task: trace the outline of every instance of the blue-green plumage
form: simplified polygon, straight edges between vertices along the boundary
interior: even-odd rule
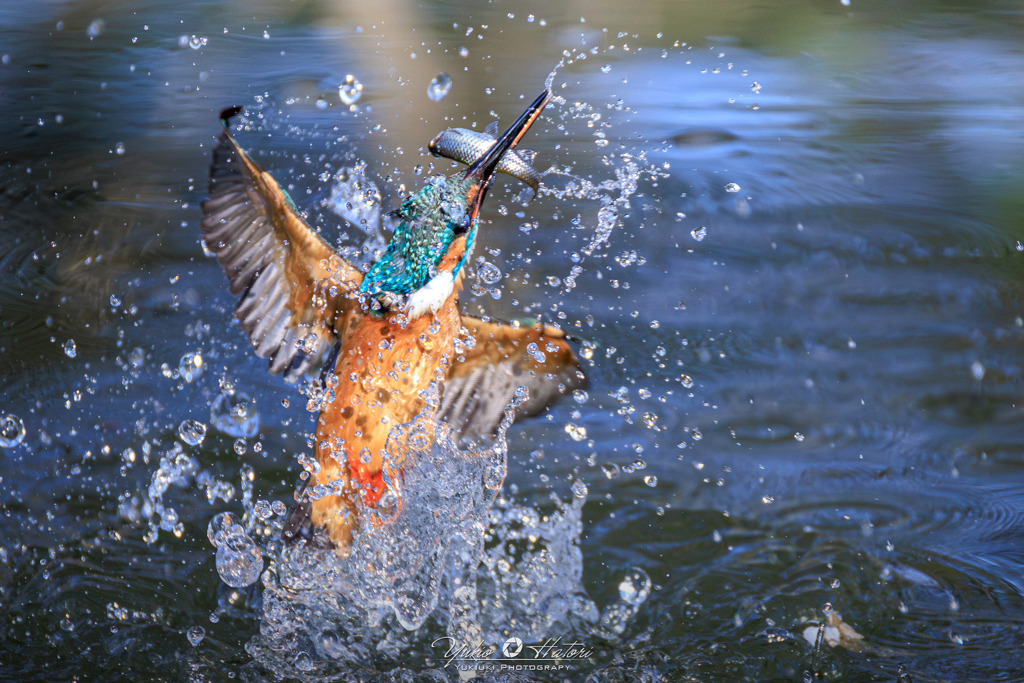
[[[366,275],[359,290],[385,300],[390,295],[408,295],[423,287],[438,274],[438,265],[447,253],[452,241],[459,235],[468,233],[466,252],[451,273],[455,277],[464,263],[476,233],[476,225],[470,214],[470,206],[466,199],[468,187],[472,181],[457,176],[450,178],[436,178],[405,201],[395,214],[401,220],[384,253]]]

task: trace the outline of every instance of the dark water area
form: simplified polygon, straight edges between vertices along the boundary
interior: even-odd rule
[[[331,173],[358,160],[381,188],[386,208],[424,180],[415,167],[450,168],[426,154],[426,143],[442,128],[511,121],[568,52],[552,83],[558,97],[528,136],[539,166],[607,185],[619,211],[606,241],[598,240],[600,201],[558,196],[567,176],[548,175],[550,189],[522,208],[516,182],[500,177],[487,202],[476,253],[502,271],[498,295],[463,293],[464,308],[506,319],[541,315],[591,343],[588,388],[508,432],[508,494],[539,508],[587,489],[579,541],[585,589],[600,607],[616,599],[623,577],[640,568],[653,588],[619,637],[583,636],[594,655],[570,674],[527,673],[513,680],[862,681],[1024,681],[1024,107],[1024,12],[1011,2],[655,3],[493,3],[149,2],[7,3],[0,12],[0,480],[0,680],[276,680],[245,646],[260,631],[261,591],[230,588],[220,581],[206,527],[218,512],[241,514],[248,485],[253,499],[289,502],[312,420],[297,389],[268,374],[231,318],[234,303],[221,270],[200,244],[200,208],[221,108],[241,103],[252,115],[239,141],[284,184],[328,241],[347,240],[329,206]],[[151,534],[154,474],[187,419],[208,423],[224,380],[249,397],[259,414],[259,434],[243,438],[210,428],[200,446],[181,445],[206,472],[162,494],[181,526]],[[324,675],[299,665],[287,675],[304,680],[457,679],[427,647],[413,643],[402,656]],[[350,73],[364,86],[357,103],[344,104],[337,89]],[[440,71],[452,75],[452,90],[437,102],[427,86]],[[198,351],[202,370],[181,360]]]

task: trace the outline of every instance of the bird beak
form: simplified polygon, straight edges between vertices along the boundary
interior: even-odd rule
[[[479,211],[485,194],[493,180],[498,164],[505,153],[514,148],[536,120],[551,98],[550,90],[545,90],[496,141],[492,147],[472,164],[465,172],[464,179],[474,178],[479,180],[478,191],[474,199],[471,215],[475,217]]]

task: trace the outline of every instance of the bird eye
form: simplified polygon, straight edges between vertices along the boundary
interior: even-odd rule
[[[452,224],[453,234],[458,235],[464,234],[469,231],[471,226],[472,220],[467,216],[465,220],[460,223],[453,222]]]

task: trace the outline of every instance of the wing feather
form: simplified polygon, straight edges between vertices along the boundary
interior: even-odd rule
[[[210,172],[209,199],[202,203],[204,240],[228,276],[231,293],[240,296],[235,313],[260,357],[269,358],[270,372],[283,374],[292,382],[316,367],[335,342],[344,339],[358,311],[355,295],[363,275],[318,236],[300,216],[287,194],[272,177],[247,156],[228,130],[228,120],[241,110],[233,107],[220,114],[224,129],[214,150]]]
[[[462,323],[473,345],[455,358],[442,391],[439,418],[452,426],[453,431],[464,441],[492,438],[518,387],[526,386],[530,397],[516,409],[516,418],[535,415],[554,403],[562,394],[584,386],[585,380],[577,358],[564,333],[556,328],[537,324],[531,325],[485,320],[463,315]]]

